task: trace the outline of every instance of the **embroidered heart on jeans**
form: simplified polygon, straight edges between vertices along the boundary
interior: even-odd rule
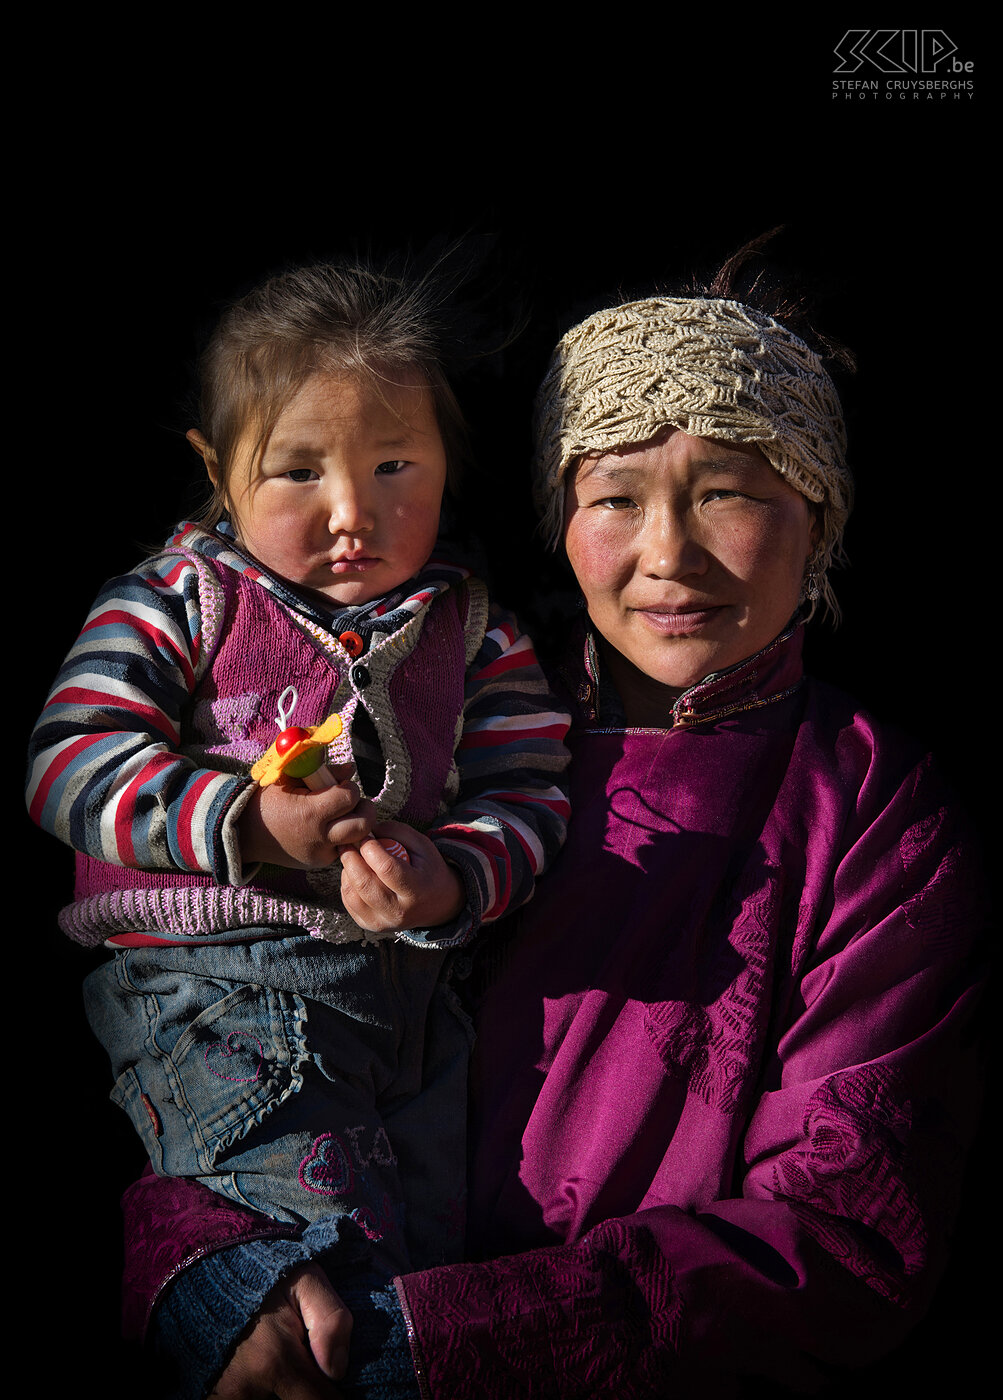
[[[205,1052],[205,1063],[210,1072],[215,1076],[233,1083],[252,1083],[258,1080],[264,1056],[263,1044],[252,1034],[238,1029],[229,1033],[225,1039],[210,1045]],[[217,1069],[211,1061],[211,1057],[221,1066]]]
[[[348,1155],[341,1140],[333,1133],[325,1133],[314,1140],[310,1150],[299,1166],[299,1180],[304,1189],[318,1194],[343,1195],[352,1188],[354,1175]]]

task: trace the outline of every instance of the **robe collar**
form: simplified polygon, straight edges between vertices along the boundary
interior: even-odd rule
[[[682,693],[673,705],[670,729],[716,722],[737,713],[757,708],[787,698],[798,689],[804,678],[802,659],[804,618],[799,613],[781,634],[757,653],[732,667],[711,673]],[[610,678],[602,673],[596,635],[587,622],[575,644],[579,672],[577,682],[573,682],[568,667],[563,668],[563,677],[578,707],[580,718],[589,728],[627,729],[620,699]]]

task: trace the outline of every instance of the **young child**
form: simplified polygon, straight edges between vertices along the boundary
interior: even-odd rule
[[[57,679],[33,738],[28,800],[33,819],[78,850],[76,897],[59,921],[72,938],[118,951],[86,980],[87,1016],[112,1057],[115,1100],[131,1115],[158,1174],[196,1177],[222,1195],[292,1223],[329,1221],[332,1245],[353,1253],[367,1234],[378,1266],[393,1272],[451,1259],[461,1245],[468,1024],[449,983],[459,949],[481,926],[524,902],[565,836],[566,715],[557,710],[527,639],[488,598],[483,584],[437,546],[443,492],[455,466],[463,421],[438,361],[427,292],[366,269],[320,265],[279,276],[236,303],[222,319],[203,359],[202,428],[187,435],[204,459],[215,497],[205,524],[183,524],[161,553],[105,586]],[[248,773],[283,730],[314,728],[335,713],[344,727],[329,751],[332,782],[315,790],[288,776],[261,786]]]

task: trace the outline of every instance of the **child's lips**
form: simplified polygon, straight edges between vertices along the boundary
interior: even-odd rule
[[[363,555],[357,556],[344,556],[331,562],[330,567],[331,572],[337,575],[357,572],[362,573],[377,567],[381,561],[378,557]]]

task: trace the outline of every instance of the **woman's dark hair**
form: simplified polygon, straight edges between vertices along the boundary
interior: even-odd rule
[[[685,294],[738,301],[775,319],[795,334],[826,363],[828,369],[853,371],[856,367],[854,356],[848,348],[818,331],[812,317],[813,296],[789,274],[782,274],[768,263],[766,250],[768,245],[784,231],[779,225],[749,241],[729,256],[706,283],[694,279]]]

